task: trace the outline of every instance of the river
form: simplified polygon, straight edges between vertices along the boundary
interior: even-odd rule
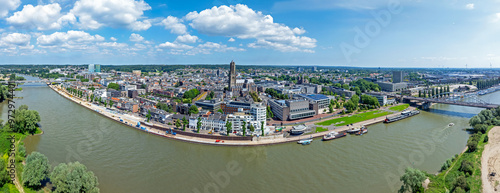
[[[389,124],[382,123],[369,126],[369,133],[362,136],[352,136],[327,142],[316,140],[310,145],[302,146],[295,143],[258,147],[225,147],[194,144],[167,139],[136,130],[107,119],[64,98],[42,84],[22,85],[24,90],[15,94],[23,99],[16,99],[16,106],[27,104],[29,108],[39,111],[44,134],[39,136],[30,136],[25,141],[28,152],[39,151],[48,157],[52,166],[62,162],[78,161],[84,164],[95,173],[99,180],[101,193],[147,192],[350,192],[371,192],[375,193],[396,192],[401,184],[398,179],[405,167],[412,166],[434,174],[438,171],[443,162],[464,149],[468,136],[464,128],[468,127],[468,119],[477,113],[482,109],[467,107],[437,104],[429,111],[424,111],[419,115],[404,120]],[[500,104],[500,94],[494,93],[481,97],[486,101]],[[1,107],[2,119],[6,120],[6,103]],[[448,123],[456,124],[449,128]]]

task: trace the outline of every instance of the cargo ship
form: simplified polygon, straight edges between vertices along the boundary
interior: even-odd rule
[[[401,114],[396,116],[390,117],[386,117],[386,120],[385,118],[384,123],[390,123],[404,119],[418,114],[421,112],[417,110],[412,110],[414,111],[405,111],[401,112]]]

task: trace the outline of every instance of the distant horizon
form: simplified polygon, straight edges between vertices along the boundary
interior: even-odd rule
[[[463,70],[470,69],[487,69],[500,70],[500,68],[488,68],[484,67],[474,68],[445,67],[447,68],[439,67],[390,67],[358,66],[341,66],[335,65],[331,66],[325,65],[298,65],[276,64],[240,64],[236,63],[236,66],[251,66],[274,67],[307,67],[311,68],[314,67],[337,68],[354,68],[383,69],[459,69]],[[33,65],[40,66],[44,65],[55,66],[85,66],[91,64],[98,64],[104,66],[130,66],[153,65],[151,66],[159,65],[157,66],[164,65],[182,65],[186,66],[193,65],[205,65],[210,66],[221,65],[225,65],[229,66],[229,63],[225,64],[219,64],[215,63],[209,64],[196,63],[174,64],[153,64],[155,63],[147,64],[113,64],[91,63],[83,63],[79,64],[0,64],[0,66],[25,65]]]
[[[465,64],[469,64],[468,68],[477,68],[500,67],[500,54],[496,52],[500,38],[496,32],[500,30],[500,11],[495,8],[500,6],[500,1],[474,2],[447,2],[394,0],[362,0],[353,2],[348,0],[282,0],[260,1],[225,0],[203,1],[142,0],[100,1],[85,0],[67,1],[34,1],[7,0],[0,7],[0,61],[12,64],[52,64],[105,63],[121,65],[134,64],[182,64],[219,63],[221,58],[239,59],[250,65],[317,65],[340,64],[334,66],[358,67],[437,68],[465,68]]]

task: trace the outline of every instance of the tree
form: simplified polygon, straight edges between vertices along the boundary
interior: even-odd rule
[[[177,119],[175,123],[176,128],[180,128],[181,127],[181,123],[179,119]]]
[[[116,83],[109,83],[107,87],[108,88],[110,88],[116,90],[120,90],[120,85]]]
[[[455,190],[454,192],[456,193],[459,192],[465,192],[469,190],[469,185],[468,187],[467,181],[465,177],[466,176],[461,175],[460,176],[456,178],[454,182]]]
[[[199,113],[198,107],[196,105],[192,105],[188,110],[188,114],[190,115]]]
[[[146,115],[147,121],[148,123],[150,120],[152,115],[151,114],[150,110],[148,110],[148,114]]]
[[[44,155],[38,152],[34,152],[27,156],[25,167],[22,174],[23,184],[27,186],[35,188],[39,188],[42,185],[41,182],[46,179],[49,175],[50,167],[48,162],[48,158]]]
[[[229,136],[230,131],[231,133],[232,128],[232,124],[229,120],[228,122],[227,120],[226,125],[227,136]]]
[[[26,105],[22,105],[18,110],[14,111],[13,115],[14,119],[14,125],[10,125],[14,132],[21,133],[25,133],[27,132],[33,134],[35,133],[37,128],[36,124],[41,121],[40,116],[38,112],[34,110],[28,110],[28,108]]]
[[[109,107],[112,108],[112,107],[114,103],[115,102],[111,101],[109,103]]]
[[[472,163],[470,161],[463,159],[465,160],[462,160],[460,169],[458,170],[464,172],[466,174],[472,175],[473,171],[474,168]]]
[[[242,126],[242,128],[243,136],[247,135],[246,134],[246,128],[247,130],[246,123],[247,125],[246,121],[243,121]]]
[[[473,116],[469,121],[470,126],[474,127],[476,125],[481,123],[481,122],[480,118],[476,115],[477,116]]]
[[[76,192],[97,193],[101,190],[97,187],[99,184],[97,178],[92,171],[88,171],[86,166],[77,162],[66,164],[62,163],[55,167],[51,175],[50,174],[51,181],[55,187],[54,192],[58,193],[61,192]]]
[[[401,193],[407,192],[407,191],[415,193],[419,190],[422,184],[422,183],[426,178],[426,177],[425,173],[417,169],[412,168],[408,167],[405,171],[405,174],[402,175],[400,179],[403,183],[399,191]]]
[[[217,113],[218,112],[222,114],[224,114],[223,110],[222,109],[218,109]]]
[[[261,127],[262,135],[263,137],[265,133],[264,132],[264,128],[265,130],[264,125],[264,121],[261,121]]]
[[[202,125],[201,119],[202,118],[198,117],[197,122],[197,133],[199,133]]]
[[[183,131],[185,131],[186,125],[189,123],[185,116],[182,118],[182,127]]]

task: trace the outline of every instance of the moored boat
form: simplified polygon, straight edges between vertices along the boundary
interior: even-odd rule
[[[362,129],[358,128],[355,128],[345,131],[350,134],[354,134],[360,131]]]
[[[323,141],[327,141],[340,138],[344,137],[348,134],[344,133],[340,133],[333,131],[323,136]]]
[[[313,140],[312,138],[307,138],[309,139],[303,139],[298,141],[298,144],[306,145],[310,144]]]
[[[363,129],[361,130],[357,133],[355,134],[358,135],[362,135],[368,132],[368,130],[367,129]]]

